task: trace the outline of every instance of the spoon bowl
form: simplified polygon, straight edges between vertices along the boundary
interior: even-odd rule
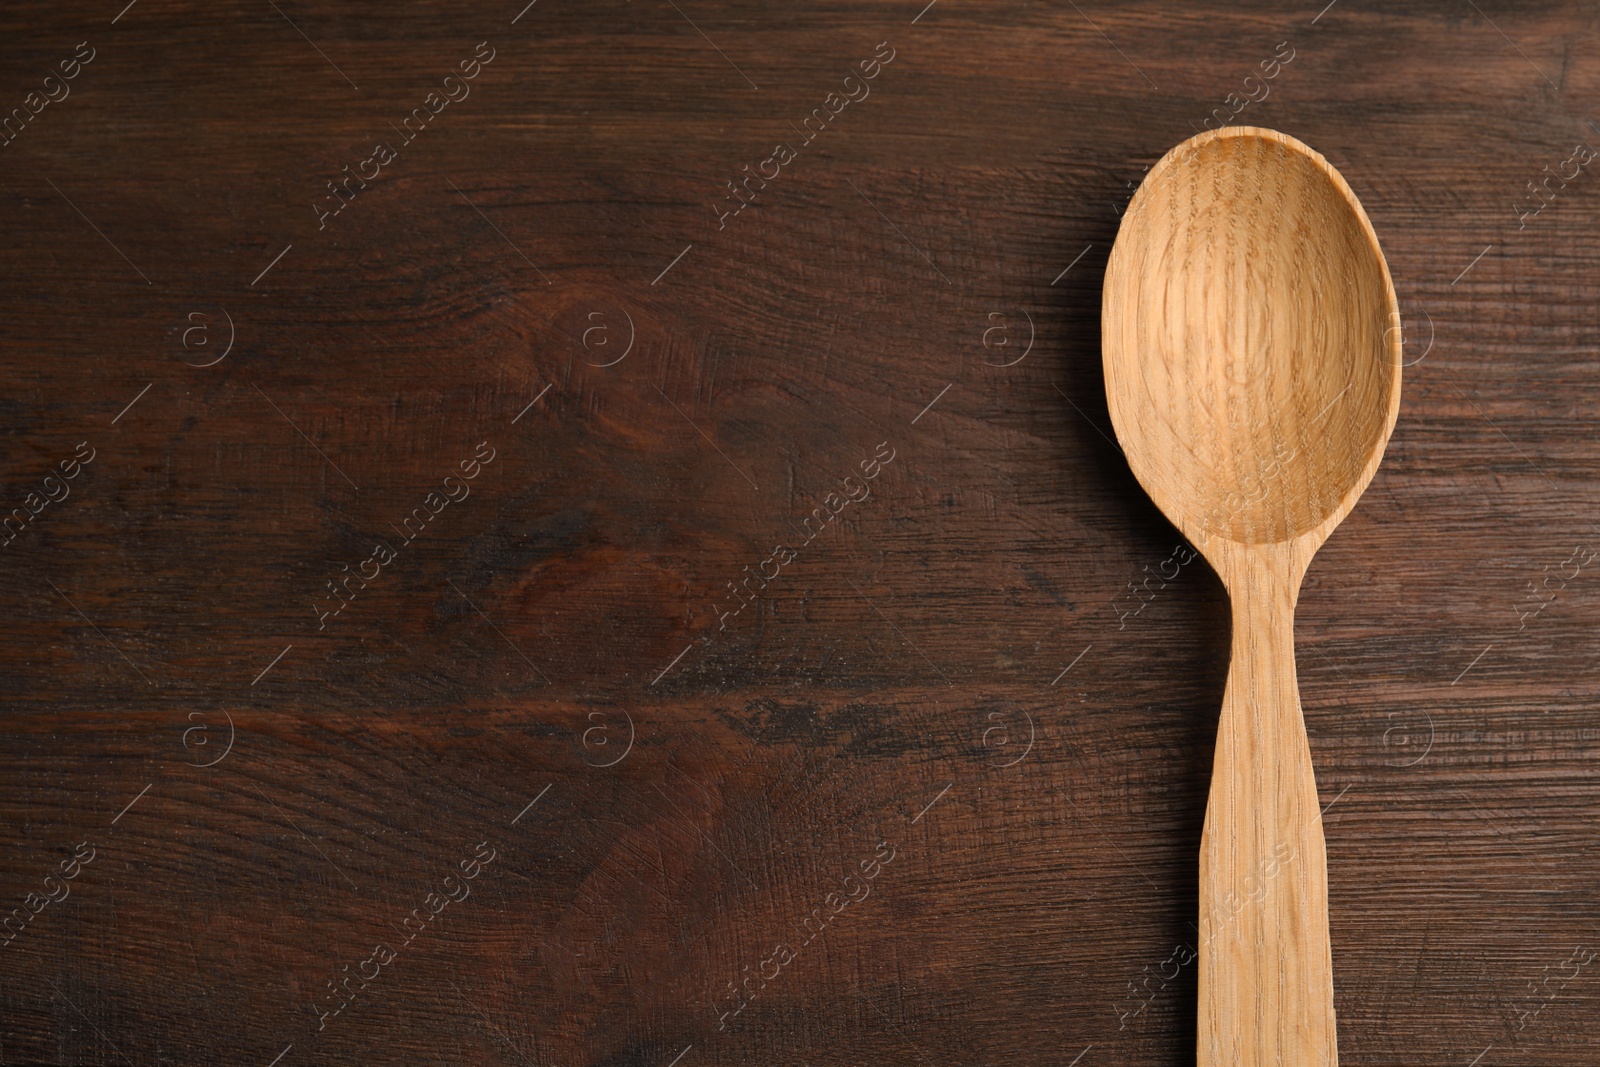
[[[1353,505],[1375,471],[1397,416],[1401,360],[1397,310],[1390,276],[1369,221],[1344,179],[1317,153],[1288,135],[1252,127],[1231,127],[1196,137],[1168,153],[1151,171],[1129,206],[1108,267],[1104,293],[1104,365],[1111,416],[1120,437],[1139,436],[1142,445],[1128,450],[1129,464],[1151,497],[1183,533],[1198,542],[1218,538],[1248,544],[1283,542],[1321,528],[1324,538]]]
[[[1398,414],[1401,361],[1399,317],[1390,274],[1367,216],[1343,178],[1324,158],[1291,136],[1255,127],[1230,127],[1197,136],[1173,149],[1153,167],[1128,207],[1108,263],[1103,292],[1103,359],[1110,415],[1132,471],[1158,506],[1207,558],[1228,588],[1233,612],[1232,654],[1200,853],[1198,1067],[1330,1067],[1337,1062],[1325,849],[1320,808],[1296,680],[1292,617],[1303,575],[1315,551],[1350,510],[1376,471]]]

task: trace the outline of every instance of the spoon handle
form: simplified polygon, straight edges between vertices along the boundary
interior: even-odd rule
[[[1293,640],[1293,617],[1303,563],[1274,546],[1240,546],[1223,569],[1233,603],[1232,659],[1219,722],[1214,767],[1199,859],[1198,1067],[1335,1067],[1337,1055],[1327,903],[1326,853],[1317,792],[1297,685]]]

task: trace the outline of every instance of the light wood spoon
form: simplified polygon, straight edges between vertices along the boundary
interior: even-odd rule
[[[1369,220],[1346,182],[1322,156],[1294,138],[1258,127],[1228,127],[1192,138],[1167,153],[1147,175],[1124,216],[1106,271],[1103,296],[1103,359],[1110,414],[1132,471],[1157,505],[1215,568],[1232,601],[1232,660],[1220,716],[1212,780],[1199,857],[1198,1067],[1332,1067],[1337,1061],[1325,850],[1320,808],[1296,681],[1292,620],[1302,578],[1314,553],[1354,505],[1378,466],[1399,410],[1401,337],[1393,283]]]

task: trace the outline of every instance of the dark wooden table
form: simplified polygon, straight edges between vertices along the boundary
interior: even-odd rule
[[[1364,499],[1315,560],[1298,609],[1300,683],[1325,813],[1342,1064],[1591,1065],[1600,1062],[1599,797],[1598,367],[1600,24],[1587,4],[990,4],[468,3],[22,3],[0,13],[4,482],[4,722],[0,737],[0,1062],[8,1064],[1009,1065],[1192,1063],[1196,858],[1230,626],[1223,590],[1139,489],[1111,440],[1099,363],[1099,284],[1122,207],[1145,167],[1211,119],[1284,129],[1324,152],[1360,195],[1385,247],[1407,321],[1404,402],[1388,455]]]

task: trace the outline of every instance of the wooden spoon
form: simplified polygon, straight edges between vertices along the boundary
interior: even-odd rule
[[[1324,840],[1318,798],[1296,680],[1292,618],[1304,573],[1313,555],[1367,487],[1382,457],[1399,409],[1401,336],[1392,280],[1369,220],[1346,182],[1322,156],[1292,137],[1261,128],[1229,127],[1186,140],[1156,163],[1131,201],[1110,256],[1103,292],[1103,359],[1110,414],[1132,471],[1157,505],[1216,569],[1232,601],[1232,659],[1219,722],[1212,781],[1199,858],[1198,1067],[1329,1067],[1337,1062]]]

